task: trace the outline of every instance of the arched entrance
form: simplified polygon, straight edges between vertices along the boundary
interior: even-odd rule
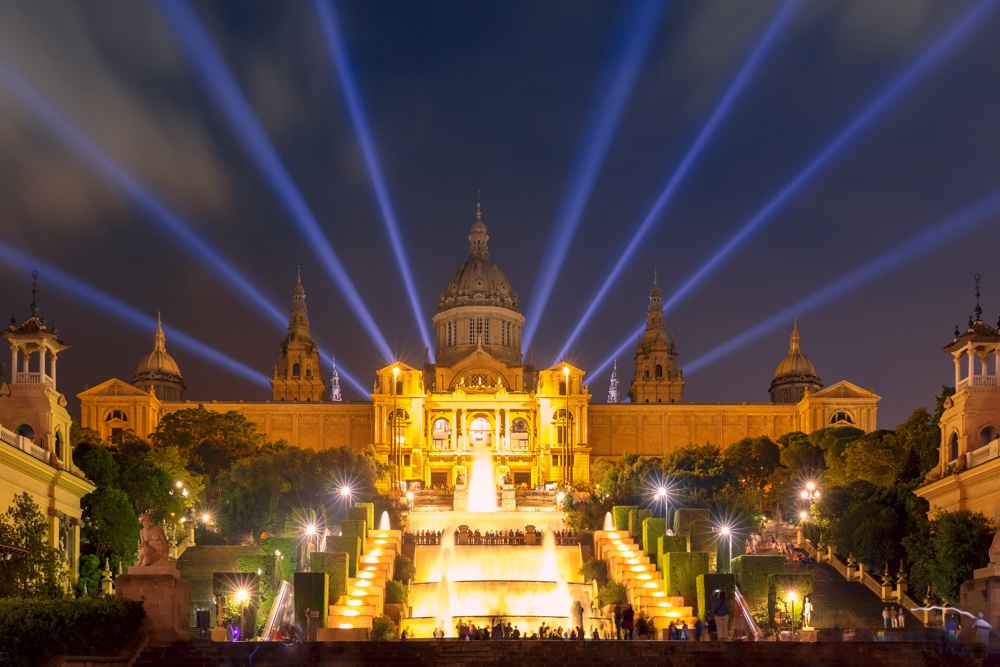
[[[470,422],[468,431],[469,435],[469,449],[474,450],[491,450],[493,447],[493,428],[491,423],[487,416],[483,415],[475,415]]]

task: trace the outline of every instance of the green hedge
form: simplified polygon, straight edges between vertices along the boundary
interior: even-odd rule
[[[669,552],[664,554],[664,566],[663,575],[665,583],[665,590],[668,596],[682,596],[689,605],[697,599],[696,580],[698,575],[709,574],[709,554],[704,552]]]
[[[615,526],[615,530],[622,531],[627,531],[629,527],[628,523],[629,517],[629,512],[640,509],[637,506],[612,506],[612,514],[613,522]]]
[[[340,596],[347,592],[348,583],[350,555],[346,553],[340,552],[331,553],[327,552],[315,552],[310,555],[310,572],[322,572],[328,574],[329,597],[335,605]]]
[[[801,625],[802,610],[804,597],[812,593],[813,589],[813,575],[806,573],[783,573],[768,575],[768,621],[773,624],[775,616],[775,612],[780,600],[784,601],[787,592],[794,591],[797,597],[794,607],[794,622],[797,626]],[[792,604],[789,602],[789,611],[791,611]]]
[[[785,556],[744,555],[733,559],[732,571],[740,588],[742,594],[751,604],[767,598],[769,591],[768,575],[784,573],[785,563]]]
[[[642,539],[642,523],[646,518],[650,518],[652,514],[651,510],[641,510],[637,509],[630,512],[628,521],[629,533],[632,538],[638,541]]]
[[[365,520],[346,520],[341,522],[341,536],[356,536],[360,538],[361,542],[361,549],[364,553],[365,543],[367,536],[367,531],[368,527]]]
[[[273,554],[243,555],[237,555],[237,572],[246,573],[259,574],[260,578],[259,585],[262,599],[273,599],[280,581],[278,570],[278,557]]]
[[[369,530],[376,530],[375,515],[375,508],[374,503],[359,503],[354,504],[348,514],[348,518],[354,520],[365,520]]]
[[[319,617],[310,621],[308,627],[312,628],[325,627],[329,612],[329,576],[324,572],[295,572],[294,577],[294,599],[295,621],[297,625],[303,629],[307,628],[306,610],[319,611]]]
[[[333,536],[327,537],[326,544],[327,552],[337,553],[338,552],[349,554],[349,577],[357,577],[357,570],[361,555],[361,538],[356,535],[344,535],[342,536]]]
[[[688,526],[690,538],[690,547],[691,551],[703,552],[710,554],[709,559],[711,571],[716,571],[717,567],[717,549],[720,536],[716,531],[715,526],[709,521],[700,519],[690,523]]]
[[[695,509],[685,508],[683,509],[677,509],[674,514],[674,519],[673,528],[675,535],[685,536],[690,534],[690,524],[695,521],[700,520],[710,520],[710,510],[706,509]]]
[[[394,580],[389,580],[386,582],[385,595],[385,604],[408,604],[409,587],[402,583]]]
[[[300,542],[298,538],[290,537],[273,537],[261,539],[260,544],[260,553],[266,555],[275,555],[276,550],[281,552],[281,579],[291,583],[293,574],[302,568],[300,561]]]
[[[707,623],[708,612],[711,611],[710,602],[715,590],[725,591],[730,604],[730,618],[733,618],[735,611],[733,604],[735,584],[735,577],[731,574],[705,574],[696,577],[697,600],[697,611],[694,613]]]
[[[646,518],[642,523],[642,536],[641,540],[642,548],[645,554],[656,561],[658,555],[657,551],[659,538],[665,536],[666,526],[666,519]]]
[[[393,579],[402,582],[407,583],[416,577],[416,570],[414,561],[400,553],[397,553],[394,558],[393,573]]]
[[[660,572],[665,572],[665,566],[664,557],[666,553],[675,552],[689,552],[689,538],[686,536],[671,536],[663,535],[657,541],[657,549],[656,560],[657,566]]]
[[[10,667],[31,667],[54,655],[115,655],[139,629],[145,615],[142,602],[105,596],[89,597],[72,599],[16,598],[0,599],[0,664]]]

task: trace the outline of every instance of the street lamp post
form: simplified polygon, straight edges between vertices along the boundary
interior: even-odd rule
[[[795,616],[794,612],[797,595],[795,591],[791,591],[786,594],[786,598],[791,602],[791,628],[794,635],[795,629]]]
[[[730,526],[722,526],[719,531],[726,548],[725,553],[725,558],[722,559],[722,563],[716,569],[721,573],[729,573],[731,569],[732,551],[732,532]]]
[[[393,402],[392,425],[392,443],[390,447],[390,454],[392,461],[392,465],[391,482],[394,487],[398,485],[399,480],[398,457],[398,418],[397,403],[399,366],[393,366]]]

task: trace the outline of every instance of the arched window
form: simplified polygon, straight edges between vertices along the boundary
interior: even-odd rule
[[[450,423],[448,419],[442,418],[438,418],[433,422],[432,429],[432,434],[433,448],[437,450],[445,450],[450,449]]]
[[[306,377],[311,377],[311,367],[307,366],[306,369],[306,374],[305,372]]]
[[[980,432],[980,439],[979,446],[984,446],[997,439],[1000,438],[1000,431],[996,426],[990,425],[983,428]]]
[[[399,395],[403,393],[403,382],[399,379],[396,383],[395,391],[396,395]]]
[[[57,430],[55,436],[55,451],[57,459],[61,461],[65,460],[64,446],[64,442],[61,431]]]
[[[28,424],[21,424],[15,428],[14,432],[21,436],[26,438],[29,440],[34,441],[35,433],[33,427]]]
[[[405,409],[399,408],[394,413],[390,413],[389,418],[390,422],[395,420],[393,419],[397,417],[400,423],[404,423],[409,422],[410,418],[408,413]]]
[[[564,396],[566,395],[567,391],[567,386],[565,382],[566,381],[560,381],[559,384],[559,395]]]
[[[529,426],[527,421],[522,418],[515,418],[511,424],[511,449],[515,451],[527,451],[529,448]]]
[[[645,367],[644,372],[644,378],[647,379],[650,377],[649,367]]]
[[[469,443],[471,448],[477,449],[490,448],[492,445],[492,428],[489,420],[484,416],[475,416],[470,423],[469,428]]]
[[[853,424],[854,421],[850,414],[844,411],[839,411],[834,413],[830,421],[831,424],[836,424],[840,423]]]
[[[128,417],[126,413],[119,409],[108,411],[105,421],[108,422],[115,420],[118,420],[126,422],[128,421]]]
[[[952,461],[958,458],[959,444],[958,437],[957,433],[953,432],[950,439],[949,446],[949,461]]]
[[[659,378],[663,377],[663,369],[661,364],[655,364],[654,374],[656,378]]]
[[[297,363],[293,365],[292,374],[293,377],[299,377],[301,373],[301,368],[300,364]]]

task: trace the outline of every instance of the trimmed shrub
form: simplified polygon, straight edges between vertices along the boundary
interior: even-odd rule
[[[616,531],[627,531],[629,528],[629,512],[640,509],[637,506],[612,506],[612,516]]]
[[[700,520],[710,520],[710,510],[706,509],[698,509],[684,508],[675,510],[674,517],[673,528],[675,535],[684,536],[690,534],[690,524],[695,521]]]
[[[696,580],[698,575],[709,574],[709,554],[704,552],[669,552],[664,555],[664,567],[663,574],[667,596],[682,596],[687,603],[692,603],[697,599]]]
[[[637,509],[630,512],[628,522],[629,533],[632,538],[636,540],[641,540],[642,534],[642,521],[652,516],[651,510],[643,510]]]
[[[784,556],[749,555],[734,557],[732,570],[742,594],[750,603],[766,599],[769,591],[768,575],[784,573],[785,561]]]
[[[717,552],[720,536],[717,532],[713,524],[709,521],[700,519],[689,523],[690,547],[691,551],[705,552],[709,554],[710,571],[717,571]]]
[[[291,583],[294,572],[301,569],[300,556],[300,543],[298,539],[293,537],[272,537],[261,539],[260,544],[260,552],[264,555],[274,555],[279,551],[281,555],[281,579]]]
[[[592,558],[585,563],[580,569],[580,573],[583,577],[585,582],[596,581],[599,588],[603,587],[608,581],[608,576],[607,561],[599,559]]]
[[[329,598],[335,602],[339,597],[347,592],[349,571],[349,564],[350,558],[349,554],[341,552],[315,552],[310,555],[310,572],[322,572],[328,574]]]
[[[326,541],[327,552],[333,553],[340,552],[349,554],[349,577],[357,577],[357,570],[362,550],[360,537],[356,535],[344,535],[342,536],[328,536]]]
[[[397,553],[394,560],[394,574],[393,579],[405,583],[410,581],[415,578],[416,572],[414,561],[402,554]]]
[[[628,602],[627,591],[624,584],[618,582],[610,581],[603,587],[599,589],[598,600],[601,607],[611,604],[624,604]]]
[[[360,502],[355,504],[348,510],[348,518],[352,520],[365,520],[368,530],[376,530],[375,517],[375,508],[374,503],[366,502]]]
[[[642,523],[642,533],[641,542],[644,553],[648,556],[655,560],[658,555],[657,551],[659,538],[665,535],[666,527],[666,519],[646,518]]]
[[[8,667],[29,667],[43,663],[46,658],[57,655],[114,655],[128,642],[141,626],[145,613],[141,602],[107,596],[76,598],[14,598],[0,599],[0,663]]]
[[[259,578],[259,592],[262,599],[270,600],[275,596],[280,579],[277,569],[278,557],[273,554],[268,555],[264,554],[256,555],[237,555],[237,571],[241,573],[258,574]]]
[[[669,536],[663,535],[657,541],[657,549],[656,560],[658,569],[662,572],[665,572],[664,554],[672,552],[689,552],[689,538],[686,536]]]
[[[372,624],[372,639],[376,641],[383,641],[397,639],[399,632],[398,628],[392,619],[387,616],[381,616],[373,619]]]
[[[329,609],[329,576],[324,572],[295,572],[294,577],[294,608],[296,625],[302,628],[312,628],[325,627]],[[311,612],[319,612],[319,616],[310,620],[307,626],[307,610]]]
[[[768,621],[773,624],[776,610],[780,607],[783,611],[787,602],[789,612],[792,612],[792,604],[787,599],[787,593],[794,591],[796,595],[794,606],[794,616],[793,620],[796,626],[801,625],[803,599],[813,591],[813,575],[808,573],[783,573],[768,575]]]
[[[707,621],[708,613],[712,610],[711,603],[715,590],[725,590],[730,606],[730,619],[734,616],[735,610],[733,606],[735,583],[735,577],[731,574],[706,574],[696,576],[697,602],[697,614],[703,621]]]
[[[365,520],[346,520],[341,522],[341,533],[343,537],[352,536],[356,536],[360,538],[361,542],[361,549],[364,553],[365,543],[367,536],[367,525]]]
[[[408,602],[409,587],[401,582],[393,580],[387,580],[385,590],[385,603],[390,604],[398,603],[406,605]]]

